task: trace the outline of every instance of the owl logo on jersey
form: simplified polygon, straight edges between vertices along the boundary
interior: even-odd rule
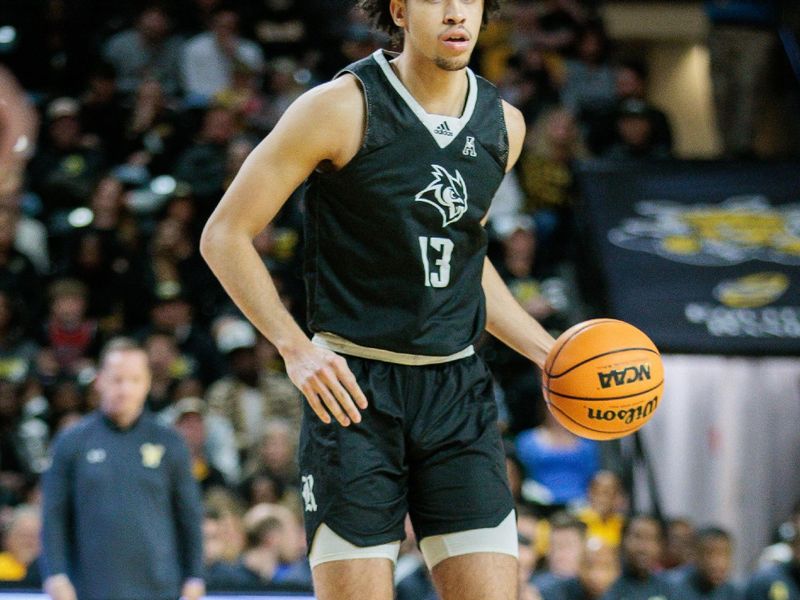
[[[467,211],[468,206],[467,202],[468,196],[466,185],[462,176],[457,169],[454,177],[445,169],[438,165],[432,165],[434,180],[424,189],[415,195],[415,201],[425,202],[435,207],[443,217],[443,228],[459,220]]]

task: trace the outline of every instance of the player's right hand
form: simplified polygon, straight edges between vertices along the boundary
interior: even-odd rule
[[[335,418],[341,425],[346,427],[353,423],[359,423],[361,419],[360,409],[366,409],[368,403],[346,361],[342,356],[309,342],[300,349],[286,354],[284,358],[287,374],[296,387],[302,392],[315,414],[326,424],[331,423],[331,417]]]

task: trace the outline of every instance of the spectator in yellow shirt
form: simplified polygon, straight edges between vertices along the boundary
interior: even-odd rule
[[[9,581],[20,582],[20,587],[41,587],[41,581],[37,563],[40,552],[41,515],[38,509],[31,506],[21,506],[15,509],[5,530],[0,557],[0,581]]]
[[[623,497],[621,481],[615,473],[605,470],[597,472],[591,481],[588,492],[588,506],[578,512],[577,516],[587,527],[587,538],[599,538],[608,546],[616,548],[620,544],[622,527],[624,523],[624,516],[619,510]]]

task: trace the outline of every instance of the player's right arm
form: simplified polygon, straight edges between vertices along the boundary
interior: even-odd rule
[[[360,148],[365,119],[363,96],[354,77],[346,76],[305,93],[287,110],[273,130],[253,151],[244,163],[206,225],[201,238],[201,253],[227,292],[246,316],[276,347],[285,361],[288,376],[303,393],[315,413],[328,424],[332,416],[344,426],[360,421],[359,408],[366,408],[367,401],[343,358],[331,352],[313,345],[282,304],[272,279],[252,243],[253,238],[267,226],[290,196],[317,167],[324,164],[341,169]]]

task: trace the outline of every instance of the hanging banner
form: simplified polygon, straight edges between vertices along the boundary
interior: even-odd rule
[[[590,162],[579,165],[578,179],[584,204],[578,214],[589,235],[605,287],[610,316],[630,322],[645,331],[662,351],[673,352],[754,355],[800,354],[800,164],[759,164],[675,162],[653,164]]]

